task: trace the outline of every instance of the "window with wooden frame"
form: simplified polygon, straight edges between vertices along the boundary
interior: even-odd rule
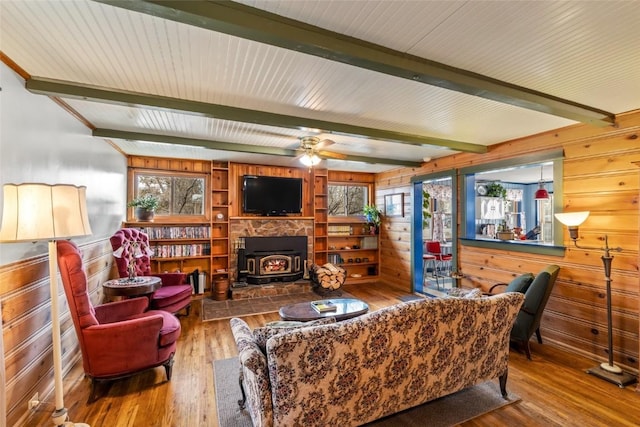
[[[330,182],[328,186],[328,216],[349,217],[362,216],[365,205],[370,204],[370,196],[372,193],[372,184],[354,184],[348,183]]]
[[[209,218],[210,205],[209,190],[209,178],[207,174],[171,172],[166,172],[144,169],[135,169],[130,171],[129,180],[129,200],[149,194],[156,196],[160,200],[159,205],[155,212],[156,219],[186,221],[201,221]],[[129,210],[129,218],[133,218],[133,210]]]

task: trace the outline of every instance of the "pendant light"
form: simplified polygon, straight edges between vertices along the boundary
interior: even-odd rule
[[[550,199],[548,191],[545,188],[545,182],[543,179],[543,168],[541,165],[541,178],[539,182],[539,187],[537,191],[535,193],[535,200],[546,200]]]

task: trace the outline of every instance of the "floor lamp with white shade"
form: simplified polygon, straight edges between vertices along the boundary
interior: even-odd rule
[[[577,248],[591,250],[603,250],[604,254],[601,258],[603,262],[605,275],[606,287],[607,318],[608,336],[608,361],[588,370],[587,373],[593,375],[622,387],[637,382],[636,377],[624,371],[614,363],[613,358],[612,306],[611,301],[611,268],[613,257],[610,253],[612,251],[622,252],[622,248],[618,247],[610,248],[608,244],[608,238],[606,234],[604,238],[605,247],[588,247],[578,245],[578,227],[586,220],[589,215],[588,211],[582,212],[560,213],[555,214],[556,219],[563,224],[567,226],[572,240]]]
[[[51,185],[47,184],[26,183],[22,184],[4,184],[4,202],[0,232],[0,242],[23,242],[48,241],[50,290],[51,299],[52,338],[55,404],[52,421],[55,426],[68,426],[89,427],[83,423],[73,423],[68,420],[67,410],[64,406],[62,375],[62,360],[57,272],[57,257],[56,240],[92,234],[86,208],[86,187],[63,184]]]

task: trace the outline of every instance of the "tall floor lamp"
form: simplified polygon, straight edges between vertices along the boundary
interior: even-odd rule
[[[577,248],[592,250],[603,250],[604,254],[601,258],[603,262],[605,275],[606,287],[607,316],[608,336],[608,361],[586,371],[588,373],[615,384],[622,388],[637,381],[636,377],[623,371],[619,366],[615,365],[613,358],[612,308],[611,301],[611,267],[613,258],[610,254],[610,251],[622,252],[622,248],[618,247],[614,248],[610,248],[608,244],[608,238],[605,234],[605,248],[579,246],[577,242],[578,238],[578,228],[588,217],[589,211],[583,212],[561,213],[554,214],[557,220],[568,227],[570,237]]]
[[[57,277],[57,257],[56,240],[92,234],[86,208],[86,187],[61,184],[54,185],[25,183],[26,184],[4,184],[4,204],[0,234],[0,242],[21,242],[48,241],[50,291],[51,299],[52,336],[54,379],[55,407],[51,420],[55,426],[79,426],[89,427],[88,424],[69,422],[63,399],[62,364],[59,305]]]

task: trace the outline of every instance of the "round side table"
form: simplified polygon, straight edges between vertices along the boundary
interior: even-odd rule
[[[111,297],[127,297],[148,296],[158,289],[161,285],[161,278],[150,276],[140,276],[133,279],[124,278],[109,280],[102,285],[105,295]]]

